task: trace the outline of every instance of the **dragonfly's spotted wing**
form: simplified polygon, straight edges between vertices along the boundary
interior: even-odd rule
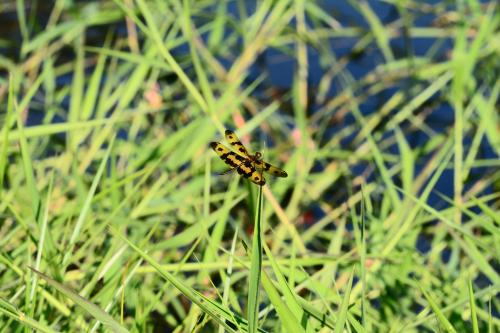
[[[270,164],[255,157],[255,155],[251,155],[242,143],[234,132],[230,130],[226,130],[225,135],[226,139],[233,148],[241,155],[248,158],[252,161],[253,165],[258,171],[262,171],[262,170],[271,174],[278,177],[287,177],[287,173],[283,170]]]
[[[258,185],[262,186],[265,184],[265,180],[260,172],[256,170],[252,163],[252,161],[248,158],[231,151],[225,146],[220,143],[216,142],[211,142],[210,146],[227,165],[236,170],[239,174],[253,182]]]
[[[286,172],[285,171],[266,162],[261,160],[254,161],[254,165],[257,170],[262,170],[271,174],[278,177],[286,177],[288,176]]]
[[[247,150],[234,132],[230,130],[226,130],[225,133],[225,137],[227,141],[236,151],[238,153],[243,156],[248,158],[251,156]]]

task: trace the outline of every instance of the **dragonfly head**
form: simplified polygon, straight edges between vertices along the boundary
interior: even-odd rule
[[[255,160],[257,160],[257,161],[261,159],[262,158],[262,154],[260,152],[256,152],[254,156]]]

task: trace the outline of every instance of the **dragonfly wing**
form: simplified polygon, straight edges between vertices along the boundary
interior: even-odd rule
[[[241,155],[248,158],[250,157],[250,154],[234,132],[230,130],[226,130],[225,133],[225,137],[228,143]]]
[[[234,169],[242,176],[248,179],[258,185],[262,186],[265,184],[265,180],[261,173],[255,169],[251,160],[242,156],[231,151],[227,147],[220,143],[216,142],[211,142],[210,146],[227,165]]]
[[[254,163],[256,169],[258,170],[262,170],[272,175],[279,177],[288,177],[287,173],[283,170],[268,163],[264,161],[259,160]]]
[[[222,144],[218,142],[211,142],[210,145],[211,147],[226,164],[233,168],[236,168],[246,160],[248,160],[246,158],[237,154]]]

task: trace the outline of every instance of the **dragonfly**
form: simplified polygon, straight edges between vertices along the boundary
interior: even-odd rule
[[[266,181],[263,175],[263,171],[264,171],[278,177],[288,177],[287,172],[262,160],[262,155],[259,151],[252,155],[241,142],[233,131],[226,129],[225,134],[226,141],[233,147],[235,151],[231,151],[228,147],[218,142],[211,142],[210,146],[227,165],[231,167],[230,171],[235,170],[242,176],[248,179],[259,186],[265,185]]]

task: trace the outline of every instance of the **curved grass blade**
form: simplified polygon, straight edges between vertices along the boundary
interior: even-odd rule
[[[337,320],[334,331],[334,333],[339,333],[344,331],[344,327],[347,320],[350,295],[352,288],[352,287],[354,272],[354,267],[352,271],[347,285],[346,288],[344,297],[341,304],[340,311],[338,315]]]
[[[82,297],[78,294],[69,288],[46,275],[40,272],[33,267],[29,267],[30,271],[31,270],[48,283],[64,295],[69,298],[78,305],[84,309],[97,320],[102,323],[114,332],[123,333],[129,332],[126,328],[119,324],[116,320],[103,310],[99,307],[85,298]]]
[[[295,294],[282,273],[280,268],[271,251],[264,242],[263,244],[264,249],[277,279],[277,287],[275,286],[266,272],[263,272],[262,277],[262,285],[282,322],[282,325],[287,332],[300,333],[306,332],[307,324],[306,322],[300,322],[299,318],[304,318],[305,314],[297,300]],[[283,300],[277,289],[278,286],[283,295]]]
[[[438,320],[447,332],[452,333],[456,333],[456,331],[452,325],[445,316],[443,312],[439,307],[438,305],[430,295],[425,291],[421,285],[417,283],[422,293],[429,303],[430,306],[432,310],[436,316]]]

